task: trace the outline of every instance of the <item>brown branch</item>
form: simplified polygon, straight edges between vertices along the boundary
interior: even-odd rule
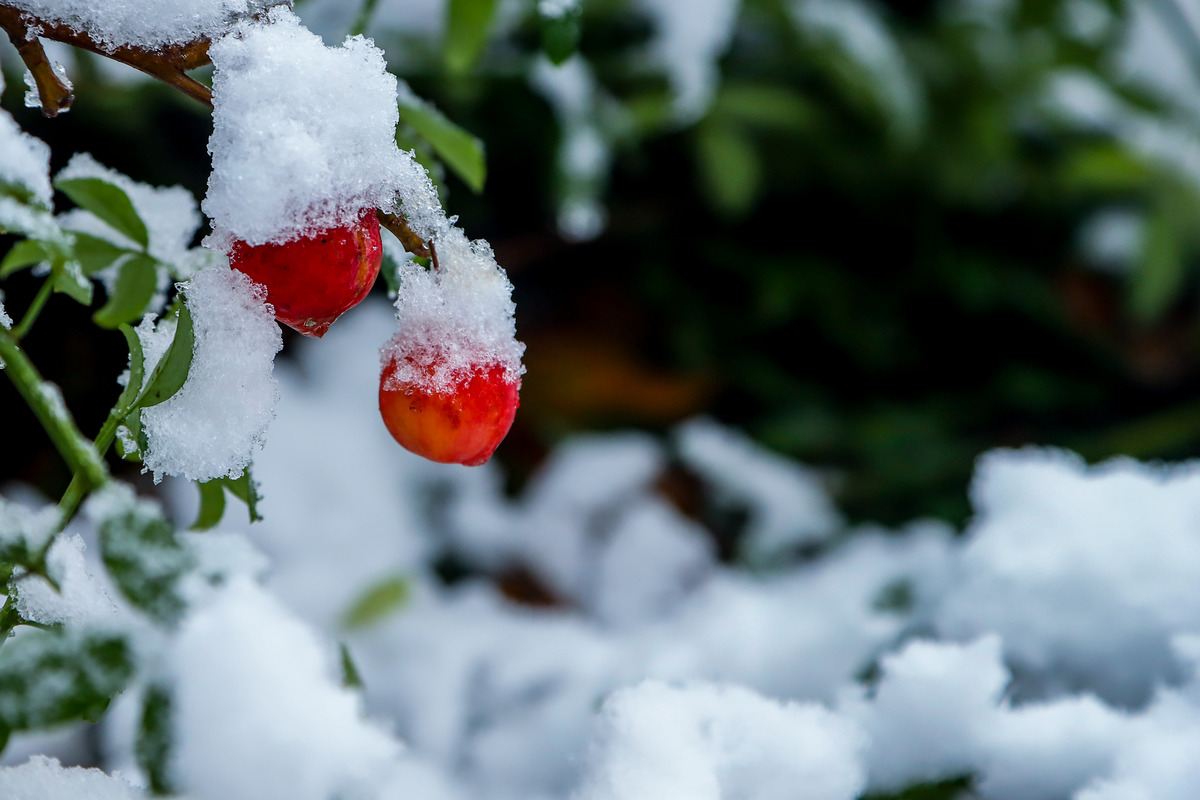
[[[58,113],[69,109],[74,99],[72,89],[56,71],[48,59],[39,39],[35,37],[22,42],[12,39],[18,53],[33,77],[41,102],[42,114],[47,117],[55,117]]]
[[[377,212],[381,224],[396,236],[407,251],[413,255],[427,258],[431,257],[432,243],[427,243],[412,230],[404,216],[391,214],[381,210]]]
[[[97,41],[85,32],[78,31],[66,25],[45,21],[9,4],[0,3],[0,28],[6,32],[35,78],[42,101],[43,113],[51,117],[70,106],[69,92],[48,63],[38,37],[67,44],[131,66],[181,91],[212,109],[212,89],[187,75],[186,71],[211,63],[208,54],[210,42],[206,38],[156,49],[149,49],[133,45],[107,46]],[[64,89],[68,95],[64,105],[62,96]]]

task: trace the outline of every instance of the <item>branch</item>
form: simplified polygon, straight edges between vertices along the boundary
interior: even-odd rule
[[[404,216],[399,214],[392,214],[379,210],[377,214],[381,225],[394,234],[408,252],[414,255],[427,258],[431,256],[431,243],[427,243],[412,230]]]
[[[181,91],[212,109],[212,94],[210,88],[187,75],[186,71],[211,63],[208,54],[210,41],[206,38],[153,50],[132,45],[109,47],[98,42],[85,32],[77,31],[65,25],[46,21],[9,4],[0,3],[0,28],[6,32],[35,78],[45,116],[52,117],[70,106],[71,93],[50,65],[39,41],[39,37],[67,44],[131,66]]]

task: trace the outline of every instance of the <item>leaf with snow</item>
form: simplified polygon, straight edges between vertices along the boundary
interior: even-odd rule
[[[96,512],[99,517],[100,540],[102,557],[109,574],[125,598],[156,621],[169,624],[176,621],[185,607],[179,594],[177,584],[193,565],[190,555],[177,539],[174,528],[154,502],[134,500],[128,489],[122,488],[109,491],[122,492],[123,497],[105,497]]]
[[[88,211],[144,248],[149,245],[149,234],[147,228],[124,189],[99,177],[64,179],[60,177],[53,185],[71,199],[76,205]]]
[[[133,674],[132,652],[125,638],[109,633],[32,630],[9,641],[0,650],[0,742],[11,732],[37,730],[80,719],[95,721],[107,708],[112,697],[122,690]]]

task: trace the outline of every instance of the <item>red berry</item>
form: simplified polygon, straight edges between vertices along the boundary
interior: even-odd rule
[[[380,412],[390,433],[403,447],[416,454],[437,462],[479,466],[488,460],[512,426],[519,401],[518,392],[521,381],[509,377],[505,368],[499,364],[477,369],[456,382],[446,391],[435,390],[430,386],[404,380],[397,375],[402,358],[410,368],[414,363],[410,357],[392,356],[382,371],[379,396]],[[423,373],[433,374],[430,366]]]
[[[371,290],[380,269],[382,254],[379,222],[374,209],[365,209],[355,225],[330,228],[283,243],[251,246],[239,241],[234,244],[230,253],[230,265],[265,287],[268,301],[273,304],[277,320],[305,335],[320,338],[340,315],[363,300]]]

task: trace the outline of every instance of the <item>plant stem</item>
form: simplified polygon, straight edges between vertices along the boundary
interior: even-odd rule
[[[49,276],[44,282],[18,325],[11,330],[10,334],[17,343],[25,337],[48,300],[53,290],[53,276]]]
[[[87,493],[88,489],[87,480],[82,473],[76,472],[59,503],[60,521],[60,530],[70,523]],[[114,408],[98,434],[93,447],[102,459],[115,439],[116,430],[129,414],[131,409],[118,410]]]
[[[63,403],[57,387],[44,381],[32,363],[8,330],[0,329],[0,358],[4,363],[4,372],[35,415],[57,449],[74,473],[81,475],[89,490],[108,482],[108,470],[95,448],[80,432]]]

